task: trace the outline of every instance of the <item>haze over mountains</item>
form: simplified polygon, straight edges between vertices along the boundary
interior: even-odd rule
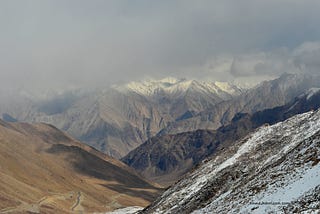
[[[207,129],[214,130],[223,125],[227,125],[236,113],[241,112],[251,113],[261,110],[285,104],[312,86],[317,87],[320,80],[319,75],[305,75],[285,74],[276,80],[265,82],[249,90],[239,88],[229,83],[213,82],[204,82],[192,80],[168,78],[161,80],[153,80],[116,85],[106,89],[99,89],[91,91],[78,90],[38,99],[22,94],[16,97],[12,96],[10,101],[0,104],[0,112],[6,119],[30,122],[43,122],[51,124],[67,132],[74,137],[113,157],[120,158],[150,138],[156,135],[172,134],[201,129]]]

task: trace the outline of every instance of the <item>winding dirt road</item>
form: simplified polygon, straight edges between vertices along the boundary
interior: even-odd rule
[[[83,199],[83,197],[81,191],[79,191],[77,196],[76,201],[72,207],[71,210],[74,211],[79,211],[81,213],[83,210],[84,212],[82,205],[81,207],[81,203]]]

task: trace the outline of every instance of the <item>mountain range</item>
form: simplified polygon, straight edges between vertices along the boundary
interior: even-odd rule
[[[229,83],[168,78],[160,80],[150,80],[114,85],[104,89],[86,90],[76,90],[39,96],[33,96],[25,92],[8,96],[0,106],[0,112],[8,121],[43,122],[51,124],[65,131],[77,139],[111,156],[119,159],[152,137],[158,135],[173,134],[201,129],[215,130],[223,125],[227,125],[237,112],[249,113],[286,104],[295,97],[311,87],[318,87],[320,80],[319,75],[307,75],[285,74],[276,80],[264,82],[251,89],[242,89]]]
[[[76,91],[66,92],[55,95],[45,96],[40,99],[36,99],[31,96],[27,96],[19,95],[16,100],[7,103],[5,102],[0,107],[0,111],[3,115],[3,119],[6,119],[29,122],[43,122],[51,124],[67,132],[74,137],[90,145],[107,154],[117,158],[122,157],[130,151],[151,137],[156,135],[160,130],[165,128],[170,123],[190,117],[206,109],[210,109],[219,102],[230,99],[242,93],[242,90],[228,83],[216,82],[201,82],[193,80],[167,78],[162,80],[152,80],[119,85],[114,85],[108,88],[89,91]]]
[[[320,75],[298,74],[293,74],[285,73],[278,78],[270,81],[265,81],[250,89],[245,91],[235,98],[220,102],[216,105],[188,118],[171,123],[158,133],[158,135],[167,134],[172,134],[200,129],[206,129],[215,130],[224,125],[230,123],[234,116],[238,113],[247,113],[251,114],[262,110],[284,105],[291,101],[296,97],[302,94],[311,88],[318,88],[320,85]]]
[[[0,122],[0,213],[69,213],[106,212],[122,208],[114,213],[134,213],[151,203],[142,213],[209,213],[216,212],[247,213],[282,212],[286,213],[319,210],[319,164],[320,102],[320,75],[284,74],[277,79],[263,82],[251,89],[242,89],[229,83],[202,81],[168,78],[160,80],[150,80],[114,85],[103,89],[81,90],[47,93],[36,96],[23,91],[13,94],[5,94],[5,99],[1,96],[0,112],[3,118]],[[157,182],[168,189],[159,197],[163,189]]]
[[[312,88],[294,99],[294,100],[285,105],[269,109],[262,110],[252,114],[246,113],[240,113],[236,114],[229,124],[216,130],[199,130],[176,134],[172,134],[157,136],[150,139],[131,152],[122,159],[123,162],[134,168],[145,177],[149,179],[165,185],[170,185],[185,173],[205,159],[213,156],[233,144],[235,141],[240,139],[264,124],[273,124],[287,119],[297,114],[303,113],[312,110],[317,110],[320,106],[320,89],[316,88]]]

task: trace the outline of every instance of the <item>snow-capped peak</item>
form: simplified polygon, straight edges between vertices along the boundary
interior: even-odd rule
[[[158,93],[163,92],[171,94],[177,93],[184,92],[190,89],[193,90],[208,93],[222,94],[222,93],[230,95],[238,95],[241,93],[241,89],[236,86],[231,84],[227,82],[221,82],[215,81],[217,82],[190,80],[184,79],[178,79],[170,77],[164,79],[156,80],[152,79],[144,81],[136,81],[128,83],[124,85],[114,85],[113,88],[123,92],[128,91],[132,91],[139,94],[146,96],[150,96]]]
[[[174,84],[180,81],[182,81],[185,79],[178,79],[171,77],[168,77],[161,79],[157,81],[158,80],[153,80],[154,82],[158,82],[167,83]]]
[[[219,89],[226,92],[231,94],[236,93],[238,92],[235,90],[239,90],[239,88],[234,85],[229,84],[231,83],[225,82],[220,82],[216,81],[215,84]]]

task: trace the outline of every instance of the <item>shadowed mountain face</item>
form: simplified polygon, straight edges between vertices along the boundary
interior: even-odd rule
[[[122,163],[88,146],[79,143],[52,126],[43,124],[9,123],[0,120],[0,213],[24,213],[28,212],[37,213],[63,213],[86,212],[104,212],[125,206],[147,206],[159,193],[160,189],[156,188],[133,172],[134,171]]]
[[[186,172],[193,167],[193,165],[203,159],[207,151],[213,152],[218,146],[219,142],[214,145],[213,138],[215,132],[212,131],[198,130],[199,131],[183,133],[175,135],[167,135],[159,137],[154,137],[150,139],[123,158],[123,162],[134,168],[144,176],[148,177],[151,180],[160,182],[163,184],[169,184],[178,177]]]
[[[134,168],[144,176],[152,180],[156,181],[165,185],[170,184],[175,181],[186,172],[206,158],[214,155],[224,150],[233,144],[236,140],[240,139],[258,127],[266,123],[273,124],[286,119],[294,115],[317,109],[320,107],[320,90],[311,89],[286,105],[257,112],[251,115],[243,113],[236,114],[229,125],[223,126],[215,131],[201,130],[173,135],[165,135],[152,138],[131,152],[123,158],[123,162]]]
[[[14,118],[8,114],[4,113],[3,115],[2,113],[2,117],[4,121],[9,122],[18,122],[17,119]]]

